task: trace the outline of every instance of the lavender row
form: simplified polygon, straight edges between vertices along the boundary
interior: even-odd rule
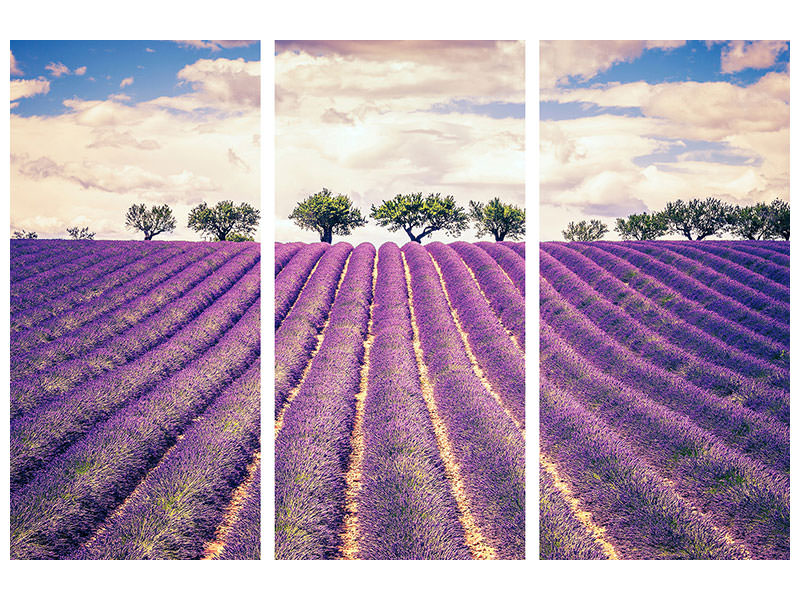
[[[541,320],[571,342],[571,346],[599,370],[613,376],[623,383],[637,388],[644,394],[688,417],[732,446],[762,461],[778,472],[789,473],[789,443],[788,428],[784,425],[732,402],[716,397],[628,351],[612,339],[607,334],[564,303],[546,280],[541,280]]]
[[[540,464],[539,475],[540,539],[540,560],[601,560],[607,558],[585,526],[578,520],[570,506],[555,485],[552,476]]]
[[[11,425],[11,471],[12,491],[31,478],[34,472],[82,436],[98,422],[104,420],[126,404],[146,393],[164,378],[178,371],[219,340],[239,319],[259,295],[259,270],[257,264],[250,272],[193,321],[176,334],[142,356],[59,397],[13,421]]]
[[[790,242],[787,240],[762,240],[758,241],[748,240],[744,240],[740,242],[733,242],[736,244],[740,244],[744,246],[762,247],[770,250],[774,252],[782,254],[788,257],[790,254]],[[732,242],[726,242],[730,245]]]
[[[150,295],[144,296],[135,305],[146,307],[147,312],[156,311],[151,316],[142,320],[133,307],[122,323],[125,328],[132,322],[137,323],[123,332],[113,325],[120,321],[90,323],[85,336],[61,338],[44,348],[50,353],[38,352],[36,365],[43,369],[29,375],[15,378],[12,370],[11,395],[12,419],[56,396],[63,395],[78,385],[136,359],[177,332],[213,303],[258,263],[258,254],[254,251],[239,254],[194,287],[170,286],[163,290],[156,289],[153,295],[159,303],[152,302]],[[75,358],[61,362],[67,355]],[[191,268],[182,274],[190,276]]]
[[[676,292],[682,300],[692,301],[717,314],[733,324],[740,324],[753,332],[773,340],[788,349],[789,331],[788,325],[784,319],[779,320],[773,317],[764,316],[752,309],[745,306],[738,300],[726,297],[678,271],[675,267],[658,263],[652,260],[647,254],[615,244],[595,242],[598,247],[626,260],[639,269],[643,275],[650,275]]]
[[[137,279],[128,286],[129,290],[123,294],[123,298],[129,296],[135,290],[138,294],[114,310],[103,312],[107,308],[112,308],[123,299],[115,297],[112,302],[89,303],[52,320],[43,323],[32,331],[38,331],[44,339],[50,340],[24,352],[22,341],[30,338],[18,338],[12,346],[16,352],[11,368],[12,380],[19,379],[68,359],[77,357],[112,338],[134,328],[153,314],[156,321],[160,311],[192,290],[206,293],[217,279],[216,270],[223,269],[230,271],[232,266],[244,264],[244,268],[249,268],[258,260],[259,252],[257,248],[251,248],[242,252],[229,248],[208,256],[194,256],[194,260],[172,276],[166,276],[157,271]],[[176,312],[170,308],[160,317],[169,316]],[[167,272],[172,271],[178,265],[172,264]]]
[[[524,558],[525,521],[524,514],[524,437],[475,375],[447,306],[447,302],[430,255],[418,243],[408,243],[402,248],[410,274],[411,295],[423,354],[432,386],[435,404],[442,419],[460,471],[471,510],[483,535],[496,550],[499,558]]]
[[[286,266],[277,276],[275,282],[275,328],[276,331],[291,308],[318,262],[331,245],[321,242],[307,245],[296,253]]]
[[[90,290],[96,295],[102,292],[102,286],[114,286],[115,276],[120,270],[129,265],[166,249],[151,246],[139,245],[124,253],[112,247],[102,253],[102,259],[89,266],[41,287],[21,292],[12,291],[10,300],[12,316],[43,304],[60,300],[66,295],[80,291]],[[178,249],[174,248],[170,254],[178,253]]]
[[[734,248],[743,252],[772,262],[788,270],[790,266],[790,259],[787,251],[777,251],[764,246],[764,242],[758,242],[728,242],[724,244],[730,248]],[[789,242],[784,242],[787,246]]]
[[[362,245],[357,255],[351,245],[345,242],[341,242],[329,248],[320,260],[314,272],[308,280],[289,313],[282,322],[275,335],[275,414],[277,415],[291,390],[298,382],[311,354],[317,343],[317,335],[323,327],[335,298],[339,283],[344,275],[344,269],[351,257],[361,275],[365,278],[367,272],[371,273],[374,250],[370,244]]]
[[[47,463],[26,486],[11,493],[11,558],[65,558],[78,548],[131,492],[173,444],[186,425],[235,379],[249,367],[257,357],[259,348],[259,304],[257,296],[242,317],[203,355],[145,393],[141,393],[108,420],[98,424],[87,435]],[[220,311],[218,318],[227,313]]]
[[[665,247],[728,276],[741,283],[768,296],[774,300],[788,305],[790,300],[788,285],[779,283],[743,265],[729,257],[724,257],[724,248],[721,256],[710,251],[708,245],[692,245],[676,243],[662,242]],[[762,265],[767,261],[756,261]]]
[[[488,253],[498,264],[512,281],[523,298],[525,295],[525,259],[506,246],[498,243],[486,242],[477,242],[475,245]]]
[[[468,341],[478,363],[494,390],[502,399],[503,403],[520,423],[525,424],[525,372],[524,355],[511,343],[506,333],[458,254],[451,248],[440,243],[427,244],[426,249],[438,264],[449,299],[467,336]],[[521,307],[521,326],[524,331],[524,301]]]
[[[276,242],[275,253],[275,271],[274,275],[277,276],[281,270],[285,267],[294,255],[306,245],[301,242],[293,242],[291,243],[282,244],[278,245]]]
[[[525,350],[525,302],[523,297],[505,275],[497,263],[483,250],[475,245],[464,242],[453,242],[449,247],[438,241],[425,246],[438,262],[438,257],[450,254],[459,256],[468,269],[462,269],[462,281],[468,285],[473,275],[478,284],[477,288],[485,297],[487,302],[505,328],[513,334],[523,351]]]
[[[150,253],[114,271],[70,292],[54,298],[47,302],[34,304],[13,314],[11,320],[11,332],[27,329],[76,307],[88,303],[99,296],[120,289],[136,277],[155,269],[171,258],[186,251],[178,246],[170,246],[164,249]]]
[[[322,342],[299,391],[284,413],[283,425],[275,441],[275,559],[322,559],[338,557],[344,516],[345,488],[345,472],[351,450],[350,437],[355,415],[355,398],[360,386],[360,370],[364,353],[364,340],[368,330],[369,308],[372,298],[372,268],[354,268],[348,270],[335,300]],[[371,251],[374,263],[374,248],[369,244],[362,244],[356,250],[362,264]]]
[[[52,287],[57,287],[63,281],[75,275],[79,277],[82,272],[100,263],[115,257],[118,253],[113,246],[107,245],[92,247],[87,251],[83,244],[76,244],[75,249],[71,248],[53,259],[60,261],[52,267],[20,280],[12,281],[10,292],[11,298],[29,294],[38,291],[48,292]]]
[[[220,264],[217,259],[231,256],[244,248],[225,247],[210,255],[205,247],[199,247],[173,257],[155,269],[137,276],[126,285],[98,297],[76,308],[40,322],[37,326],[18,332],[12,332],[11,340],[12,354],[17,355],[31,350],[76,330],[81,328],[92,322],[96,321],[103,315],[120,308],[127,303],[135,302],[143,295],[173,276],[178,276],[189,267],[200,269],[206,268],[210,274],[212,265]],[[202,258],[201,264],[195,264]],[[118,311],[118,316],[125,313]]]
[[[771,280],[777,284],[786,287],[790,286],[789,268],[778,265],[767,259],[748,253],[743,250],[747,247],[740,244],[733,245],[713,244],[709,243],[701,245],[700,249],[707,253],[721,257]]]
[[[637,291],[644,297],[649,298],[671,314],[671,319],[677,323],[677,318],[690,325],[702,330],[732,347],[765,361],[779,368],[788,369],[788,351],[779,344],[717,314],[707,310],[703,305],[691,300],[685,299],[673,289],[667,287],[655,278],[642,273],[629,262],[591,244],[570,244],[569,248],[580,252],[623,283],[629,288]],[[541,246],[552,254],[558,246],[565,247],[567,244],[553,243],[545,243]]]
[[[457,505],[446,479],[444,466],[420,385],[419,372],[413,348],[412,332],[404,270],[399,248],[394,243],[385,243],[380,248],[372,318],[374,339],[371,347],[363,423],[364,449],[360,492],[358,496],[358,557],[364,559],[469,559],[471,555],[465,543],[464,529],[459,521]]]
[[[187,427],[183,434],[126,500],[124,506],[102,525],[102,531],[89,543],[83,545],[73,558],[118,560],[195,559],[203,555],[204,547],[213,537],[230,502],[233,490],[245,477],[248,463],[258,447],[260,407],[260,363],[257,359],[243,375],[223,391],[198,418]]]
[[[646,242],[642,243],[629,242],[621,244],[627,247],[650,256],[669,266],[673,267],[720,295],[732,299],[737,303],[759,313],[783,323],[788,323],[789,309],[788,303],[778,301],[755,289],[738,282],[731,277],[720,273],[706,266],[705,263],[690,259],[670,250],[668,246],[660,242]]]
[[[10,239],[10,258],[11,270],[20,266],[25,266],[34,262],[38,259],[36,255],[43,252],[51,250],[55,244],[36,239]]]
[[[554,259],[543,249],[540,256],[541,274],[563,300],[579,311],[575,318],[589,320],[602,330],[612,339],[665,370],[679,374],[692,384],[722,397],[736,395],[745,407],[770,414],[787,423],[789,418],[788,389],[788,373],[769,381],[745,376],[728,368],[717,366],[701,354],[693,355],[685,350],[685,345],[678,346],[668,341],[612,303],[596,295],[595,289],[582,280],[586,273],[575,267],[571,271]],[[555,302],[557,306],[561,303],[556,298]],[[610,295],[618,299],[612,291]]]
[[[69,242],[65,241],[59,244],[55,244],[50,241],[41,241],[40,243],[47,246],[45,251],[34,255],[33,260],[23,265],[16,265],[12,271],[10,279],[12,287],[18,284],[25,285],[26,280],[32,280],[59,267],[67,269],[74,259],[83,256],[90,256],[95,253],[106,251],[111,246],[107,243],[96,245],[90,241]]]
[[[497,243],[512,249],[514,251],[525,260],[525,242],[518,242],[504,241]]]
[[[259,464],[256,468],[255,477],[247,489],[247,496],[237,516],[236,520],[223,541],[223,550],[216,558],[220,560],[261,560],[261,469]]]
[[[756,557],[769,558],[780,557],[788,553],[789,498],[788,478],[778,476],[751,459],[729,448],[712,434],[697,427],[690,419],[652,401],[639,391],[635,385],[627,385],[598,370],[576,352],[548,326],[543,325],[541,338],[542,366],[541,375],[569,394],[606,423],[613,423],[617,433],[624,436],[642,462],[652,466],[671,479],[679,492],[710,513],[711,517],[747,543]]]
[[[727,544],[723,535],[714,529],[709,521],[694,513],[690,504],[676,494],[655,472],[642,462],[628,444],[607,429],[604,423],[542,377],[540,391],[540,419],[542,448],[557,462],[560,471],[568,480],[571,487],[598,524],[606,529],[606,535],[621,557],[629,559],[736,559],[745,557],[743,552]]]

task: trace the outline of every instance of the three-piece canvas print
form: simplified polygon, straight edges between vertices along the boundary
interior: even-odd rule
[[[525,176],[525,41],[277,41],[273,47],[254,41],[11,41],[10,550],[11,559],[408,560],[789,559],[789,42],[779,41],[540,41],[537,97],[540,141],[526,154],[539,173],[538,198]],[[261,114],[261,52],[274,62],[275,114]],[[275,182],[261,179],[261,144],[274,144]],[[538,285],[526,286],[526,239],[533,238]],[[525,499],[539,504],[539,531],[530,530]],[[526,366],[526,305],[530,330],[539,337]],[[274,298],[262,298],[261,272],[274,279]],[[262,123],[274,120],[275,140],[261,138]],[[536,214],[540,230],[526,232],[526,218]],[[526,413],[539,427],[527,442]],[[261,539],[262,517],[273,539]],[[526,474],[526,455],[539,463]],[[274,471],[261,466],[274,454]]]

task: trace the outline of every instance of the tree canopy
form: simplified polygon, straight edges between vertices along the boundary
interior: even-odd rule
[[[23,229],[24,230],[20,230],[14,231],[12,235],[14,239],[38,239],[38,234],[33,231],[29,232]]]
[[[569,241],[595,241],[601,239],[608,231],[608,227],[600,221],[595,218],[588,222],[584,220],[577,223],[571,222],[568,224],[567,229],[562,231],[564,238]]]
[[[669,233],[676,233],[684,236],[691,240],[701,240],[711,235],[720,235],[728,228],[731,210],[728,205],[713,197],[709,197],[704,200],[694,199],[686,203],[680,199],[668,203],[663,211],[668,224]]]
[[[666,234],[668,227],[666,218],[663,213],[657,213],[651,214],[645,213],[629,215],[627,219],[623,218],[617,218],[614,230],[619,233],[624,240],[634,239],[635,240],[653,240]]]
[[[423,198],[422,193],[398,194],[391,200],[385,200],[378,206],[372,205],[370,216],[382,226],[392,231],[403,229],[412,241],[419,242],[425,237],[436,231],[443,230],[449,235],[456,236],[469,227],[469,216],[464,208],[456,206],[453,196],[442,197],[439,193],[431,194]],[[418,229],[418,233],[414,233],[414,229]]]
[[[80,228],[76,226],[67,228],[67,232],[71,239],[75,239],[78,240],[83,239],[94,240],[95,232],[90,232],[88,227],[84,227]]]
[[[786,240],[790,240],[790,209],[788,203],[780,199],[776,198],[769,206],[771,212],[770,216],[772,224],[772,232],[774,237]]]
[[[495,197],[485,205],[475,201],[470,201],[470,214],[478,229],[478,237],[483,237],[490,234],[495,236],[495,241],[502,241],[507,237],[514,239],[522,239],[525,234],[525,210],[510,204],[502,203],[499,198]]]
[[[260,211],[245,203],[241,203],[237,206],[232,202],[227,200],[219,202],[213,207],[208,207],[205,202],[193,208],[189,215],[188,226],[212,241],[229,241],[231,236],[237,235],[248,236],[253,233],[258,225]]]
[[[155,206],[148,208],[143,204],[137,204],[131,206],[128,210],[126,216],[126,227],[140,231],[145,235],[144,240],[150,240],[155,236],[161,233],[174,231],[176,224],[171,208],[166,204],[159,206]]]
[[[297,205],[289,216],[301,229],[317,231],[320,235],[320,241],[331,243],[333,235],[349,235],[354,228],[364,226],[367,221],[362,216],[359,209],[354,207],[348,197],[340,194],[334,195],[326,188],[308,197]]]

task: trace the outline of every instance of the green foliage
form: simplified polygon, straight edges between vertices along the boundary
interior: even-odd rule
[[[790,209],[788,203],[778,198],[777,198],[769,205],[771,213],[772,233],[775,238],[782,238],[785,240],[790,240]]]
[[[88,227],[84,227],[80,228],[76,226],[77,227],[73,227],[67,228],[67,232],[71,239],[80,240],[82,239],[93,240],[96,233],[90,232]]]
[[[38,239],[38,234],[33,231],[29,232],[23,229],[24,230],[20,230],[14,231],[12,235],[14,239]]]
[[[638,240],[653,240],[666,234],[668,228],[666,216],[662,213],[657,213],[651,214],[643,213],[629,215],[627,219],[623,218],[617,218],[614,230],[625,240],[633,239]]]
[[[669,202],[663,212],[668,224],[669,233],[676,233],[691,239],[701,240],[711,235],[719,236],[726,231],[729,225],[730,215],[732,208],[718,199],[709,197],[704,200],[694,199],[686,203],[679,199],[674,202]]]
[[[239,233],[232,233],[227,235],[226,241],[239,242],[250,242],[255,241],[253,236],[244,235]]]
[[[455,237],[469,227],[469,216],[464,208],[456,206],[453,196],[442,197],[439,193],[431,194],[423,198],[421,193],[404,194],[398,194],[391,200],[384,200],[380,206],[371,206],[371,215],[381,226],[386,227],[391,231],[404,230],[412,241],[419,242],[425,237],[436,231],[442,230]],[[421,228],[420,233],[414,234],[414,228]]]
[[[349,235],[354,228],[364,226],[367,221],[362,216],[358,208],[354,208],[349,198],[345,195],[334,195],[326,187],[321,191],[308,197],[297,205],[289,216],[301,229],[317,231],[320,235],[320,241],[331,243],[333,234],[340,235]]]
[[[756,240],[765,239],[769,239],[773,237],[772,226],[773,226],[770,208],[766,203],[758,203],[752,206],[738,206],[732,209],[728,216],[728,225],[730,232],[743,239]]]
[[[137,204],[131,206],[128,210],[126,216],[126,227],[132,229],[141,231],[145,235],[144,240],[150,240],[155,236],[161,233],[174,231],[176,224],[171,208],[166,204],[159,206],[154,206],[148,209],[144,204]]]
[[[583,220],[577,223],[571,222],[568,224],[567,229],[562,231],[564,238],[569,241],[595,241],[601,239],[608,231],[608,227],[597,219],[593,219],[589,222]]]
[[[490,234],[495,236],[495,241],[502,241],[507,237],[514,239],[524,238],[525,232],[525,210],[510,204],[503,204],[496,196],[487,205],[474,201],[470,201],[470,214],[478,229],[478,237],[483,237]]]
[[[208,207],[205,202],[193,208],[189,215],[188,226],[198,232],[211,241],[227,241],[231,235],[249,236],[258,226],[260,211],[245,203],[241,203],[237,206],[232,202],[227,200],[219,202],[213,207]]]

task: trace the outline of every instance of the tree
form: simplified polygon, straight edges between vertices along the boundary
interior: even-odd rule
[[[155,236],[161,233],[174,231],[176,224],[171,208],[166,204],[159,206],[154,206],[148,209],[144,204],[137,204],[130,207],[127,212],[126,217],[126,227],[144,232],[144,240],[150,240]]]
[[[345,195],[338,194],[334,196],[330,190],[323,187],[322,191],[309,196],[297,205],[289,216],[301,229],[312,230],[320,233],[320,241],[331,243],[333,235],[349,235],[354,228],[364,226],[367,221],[362,216],[359,209],[354,207],[349,198]]]
[[[239,242],[250,242],[255,241],[253,236],[245,235],[237,233],[228,234],[226,241]]]
[[[663,213],[657,213],[651,214],[644,213],[629,215],[627,219],[623,218],[617,218],[614,230],[618,232],[624,240],[634,239],[637,240],[653,240],[666,234],[668,228],[666,218]]]
[[[76,227],[67,228],[67,232],[72,239],[79,240],[83,239],[92,240],[94,239],[95,234],[94,232],[90,232],[88,227],[84,227],[80,228],[76,226]]]
[[[728,228],[735,235],[744,239],[754,240],[769,239],[775,236],[773,229],[773,216],[770,207],[764,203],[758,203],[752,206],[736,206],[731,210],[728,216]]]
[[[388,227],[391,232],[402,228],[407,234],[412,242],[420,242],[425,237],[436,231],[442,230],[455,237],[469,227],[469,216],[464,208],[456,206],[453,196],[441,197],[439,193],[429,195],[423,199],[421,192],[403,195],[399,193],[394,199],[382,202],[380,206],[371,206],[371,215],[381,226]],[[422,228],[418,235],[413,232],[414,228]]]
[[[777,238],[782,238],[785,240],[790,240],[790,209],[788,203],[780,199],[776,198],[769,206],[770,210],[771,224],[772,235]]]
[[[29,232],[23,229],[24,230],[18,230],[13,232],[13,238],[18,239],[38,239],[38,234],[34,231]]]
[[[562,231],[564,238],[569,241],[595,241],[601,239],[608,231],[608,227],[597,219],[593,219],[588,223],[584,220],[577,223],[571,222],[568,224],[567,229]]]
[[[503,204],[496,196],[486,205],[470,200],[470,214],[478,229],[478,237],[482,237],[490,234],[495,236],[495,241],[503,241],[507,236],[512,239],[520,239],[524,237],[525,231],[525,210],[510,204]]]
[[[694,199],[686,203],[679,199],[674,202],[669,202],[663,211],[668,223],[668,229],[670,233],[677,233],[683,235],[689,239],[701,240],[711,235],[721,235],[729,226],[731,207],[718,199],[710,197],[704,200]]]
[[[258,225],[260,211],[245,203],[241,203],[237,206],[228,200],[219,202],[213,207],[209,208],[205,202],[193,208],[189,215],[188,226],[202,234],[213,241],[227,241],[231,235],[239,234],[243,236],[247,236],[252,233]]]

